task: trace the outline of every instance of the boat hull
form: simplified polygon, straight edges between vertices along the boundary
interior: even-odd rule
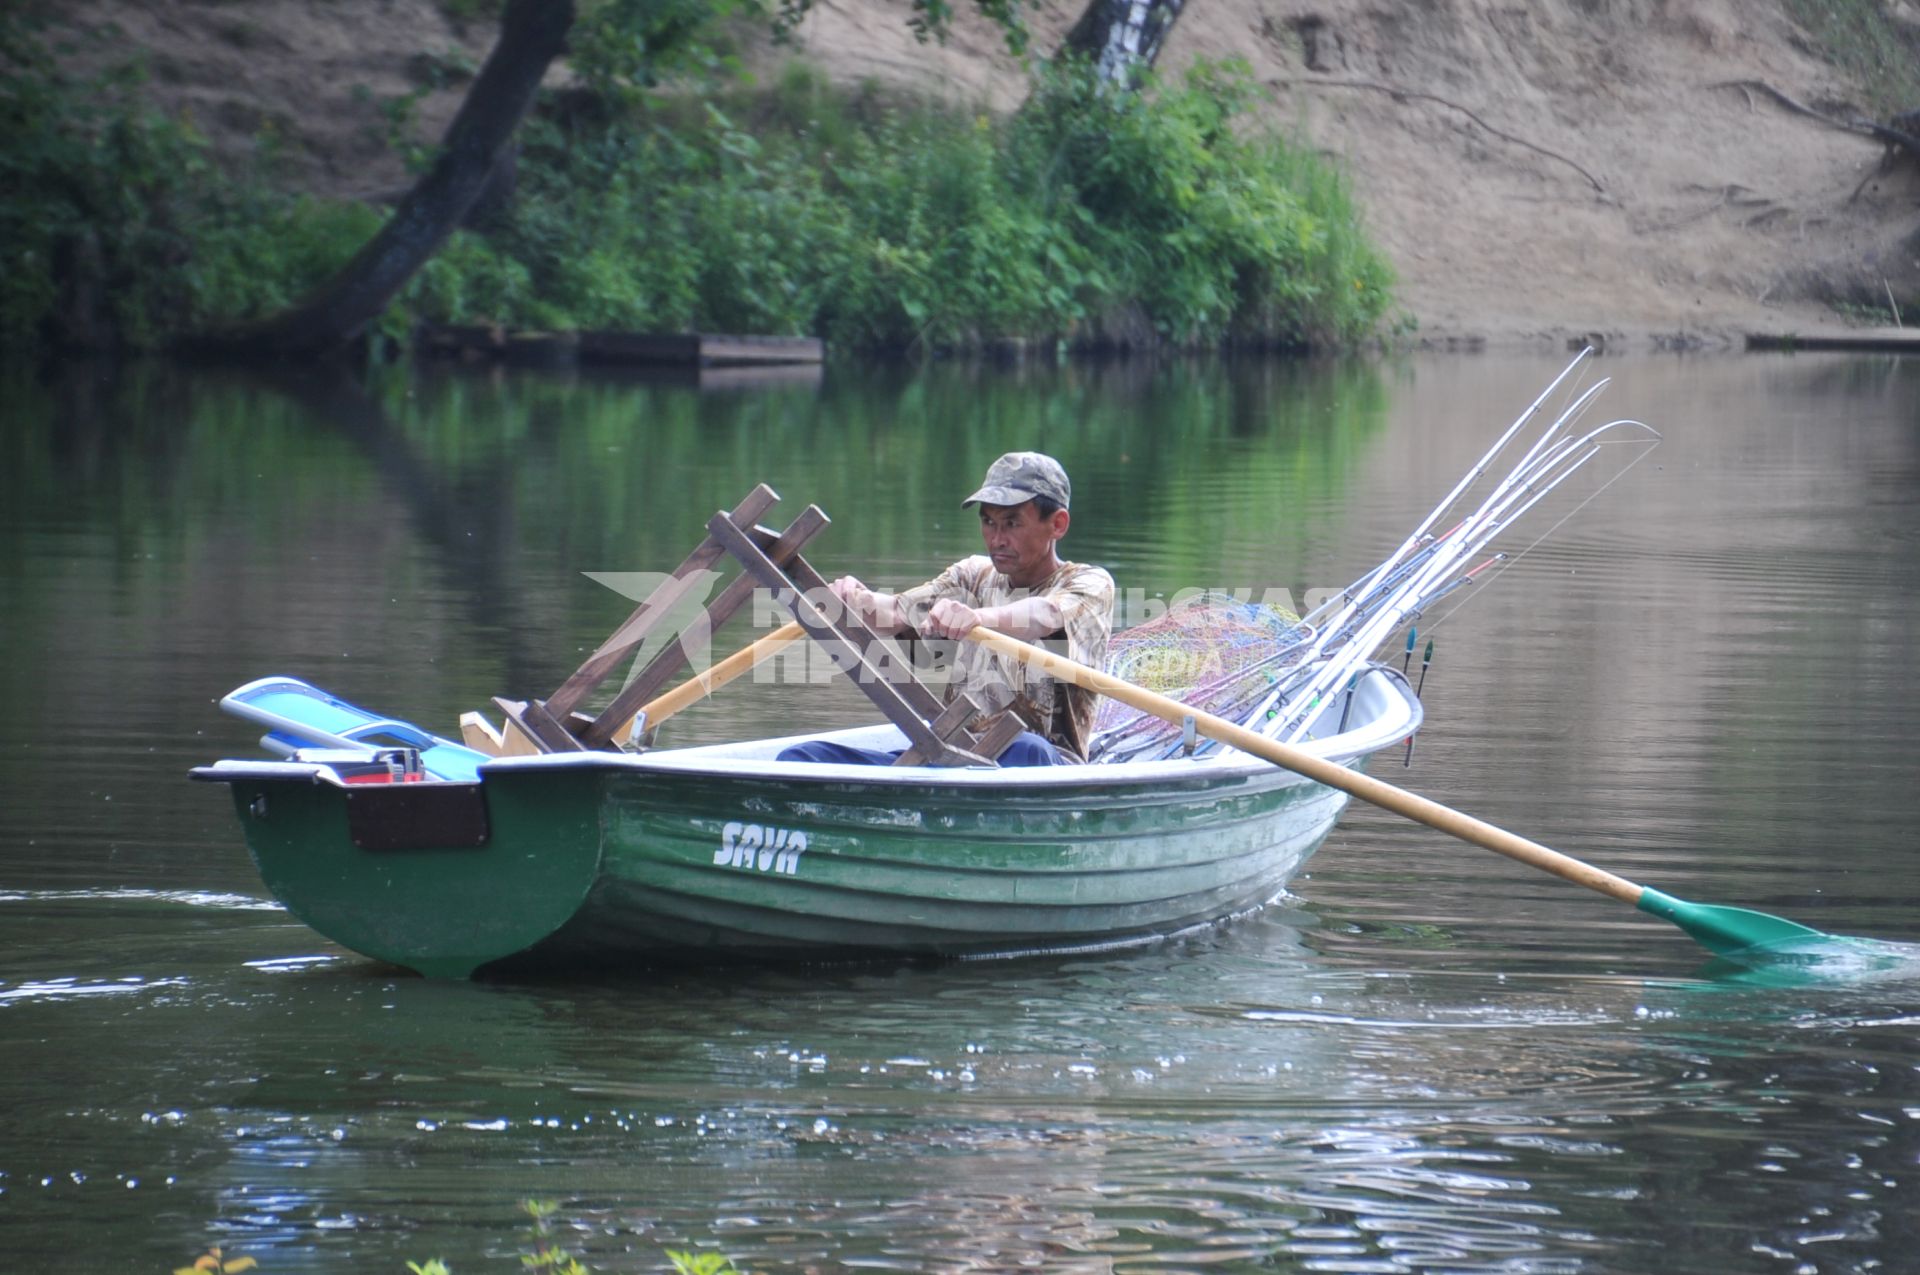
[[[1274,897],[1324,839],[1346,802],[1346,795],[1280,774],[1232,776],[1174,786],[1055,785],[1033,793],[925,786],[906,801],[897,786],[834,784],[825,792],[789,789],[772,793],[750,780],[715,777],[693,782],[611,782],[606,797],[606,848],[600,876],[578,914],[545,946],[554,954],[710,952],[829,955],[883,952],[905,955],[956,956],[1116,944],[1170,934],[1258,906]]]
[[[436,977],[465,977],[494,962],[611,964],[726,954],[835,959],[865,955],[962,956],[1118,945],[1176,933],[1257,907],[1276,896],[1327,835],[1347,800],[1344,794],[1283,774],[1225,777],[1176,786],[1055,785],[1040,793],[924,788],[907,797],[896,787],[838,784],[774,790],[754,779],[572,770],[491,776],[479,786],[490,827],[485,845],[428,834],[409,844],[370,847],[354,834],[355,804],[381,803],[373,818],[399,821],[408,800],[444,786],[404,786],[375,794],[297,776],[232,780],[234,801],[262,881],[298,920],[353,951]]]
[[[1347,795],[1239,753],[1155,762],[1001,770],[819,765],[777,760],[783,739],[650,754],[578,753],[497,759],[480,767],[477,782],[352,782],[352,755],[300,752],[286,762],[222,761],[193,774],[230,785],[251,854],[265,884],[296,918],[350,950],[434,977],[467,977],[484,968],[559,962],[613,964],[751,956],[810,959],[986,956],[1118,946],[1178,933],[1256,908],[1275,897],[1324,840],[1347,803]],[[1359,686],[1350,728],[1310,748],[1353,766],[1419,727],[1419,704],[1397,671],[1377,667]]]
[[[346,787],[310,773],[261,774],[231,779],[232,795],[254,864],[270,892],[294,917],[326,937],[360,954],[436,977],[466,978],[484,964],[531,947],[576,916],[598,878],[601,858],[598,781],[586,773],[452,785],[393,785],[383,790]],[[423,807],[449,792],[464,795],[485,814],[484,832],[467,835]],[[289,764],[287,772],[313,771]]]

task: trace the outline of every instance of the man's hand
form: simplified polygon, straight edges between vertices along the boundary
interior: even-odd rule
[[[891,634],[899,628],[898,611],[894,595],[875,591],[867,587],[856,577],[844,576],[830,582],[829,589],[848,613],[859,618],[877,633]]]
[[[829,586],[830,591],[841,604],[855,614],[865,618],[870,614],[873,592],[856,577],[848,575],[833,580]]]
[[[974,628],[983,624],[981,612],[954,599],[941,599],[933,604],[928,613],[924,629],[929,636],[952,639],[961,639]]]

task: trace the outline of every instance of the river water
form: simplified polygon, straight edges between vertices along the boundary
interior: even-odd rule
[[[1920,972],[1824,978],[1718,967],[1679,932],[1623,906],[1365,808],[1352,809],[1284,901],[1217,931],[1133,952],[943,966],[695,967],[532,983],[429,984],[336,950],[273,907],[252,871],[224,790],[186,781],[189,766],[258,749],[215,701],[243,680],[285,672],[442,731],[490,696],[547,694],[631,605],[581,573],[666,570],[757,479],[836,519],[810,556],[825,570],[901,585],[972,549],[977,533],[955,503],[1000,450],[1046,448],[1077,480],[1071,549],[1146,595],[1197,586],[1305,591],[1341,585],[1387,552],[1561,366],[1558,356],[1432,356],[1349,363],[1207,363],[868,372],[704,385],[605,376],[387,369],[366,382],[133,368],[6,378],[0,435],[0,1249],[10,1270],[169,1271],[215,1245],[268,1273],[392,1271],[439,1256],[459,1275],[518,1270],[534,1243],[523,1200],[553,1201],[552,1238],[598,1271],[664,1270],[669,1249],[720,1253],[754,1270],[1853,1272],[1920,1270]],[[1912,671],[1920,597],[1920,363],[1888,357],[1606,357],[1601,413],[1650,421],[1666,441],[1613,451],[1529,517],[1503,574],[1439,607],[1418,750],[1375,773],[1687,899],[1762,908],[1829,931],[1920,943],[1920,690]],[[682,742],[844,724],[865,716],[845,686],[738,685],[669,727]]]

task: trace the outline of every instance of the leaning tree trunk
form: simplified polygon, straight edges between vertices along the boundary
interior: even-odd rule
[[[1067,36],[1060,51],[1084,57],[1093,64],[1102,80],[1126,87],[1136,71],[1151,68],[1170,30],[1182,11],[1185,0],[1092,0]]]
[[[390,219],[336,275],[288,310],[240,327],[204,335],[190,342],[198,348],[233,353],[312,354],[337,350],[356,339],[463,221],[506,154],[549,65],[561,52],[575,17],[575,0],[510,0],[503,14],[499,38],[448,129],[434,163],[399,204]]]

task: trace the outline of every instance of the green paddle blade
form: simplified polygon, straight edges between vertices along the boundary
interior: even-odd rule
[[[1752,949],[1784,944],[1843,943],[1847,941],[1782,918],[1746,909],[1693,903],[1644,887],[1636,906],[1643,911],[1670,921],[1710,950],[1722,956],[1734,956]]]

